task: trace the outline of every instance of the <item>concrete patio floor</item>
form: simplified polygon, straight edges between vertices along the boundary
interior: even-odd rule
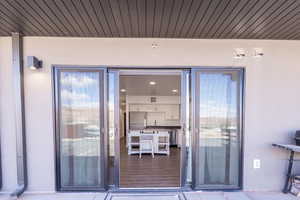
[[[148,193],[143,193],[54,193],[50,194],[48,193],[43,194],[31,193],[26,193],[19,197],[20,200],[299,200],[300,198],[294,196],[290,194],[285,194],[278,192],[195,192],[173,193]],[[8,200],[12,198],[5,194],[0,194],[0,200]]]

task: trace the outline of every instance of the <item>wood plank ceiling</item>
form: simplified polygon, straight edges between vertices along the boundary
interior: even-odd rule
[[[57,36],[80,37],[144,37],[167,38],[207,38],[230,39],[275,39],[300,40],[300,0],[0,0],[0,36],[9,36],[13,32],[20,32],[27,36]]]

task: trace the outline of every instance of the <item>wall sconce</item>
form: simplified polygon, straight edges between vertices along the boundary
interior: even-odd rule
[[[247,56],[246,55],[245,49],[241,48],[236,48],[234,51],[234,58],[239,59],[241,59]]]
[[[253,57],[255,58],[259,58],[264,56],[263,49],[261,48],[254,48]]]
[[[27,66],[32,70],[36,70],[42,68],[42,61],[37,59],[35,56],[28,56],[27,59],[27,64],[28,62]]]
[[[151,47],[154,49],[158,48],[158,44],[156,43],[152,43]]]

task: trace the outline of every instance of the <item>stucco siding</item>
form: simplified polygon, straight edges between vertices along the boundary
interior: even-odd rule
[[[35,37],[24,37],[24,56],[35,56],[43,61],[43,69],[34,72],[25,67],[25,90],[26,122],[28,165],[29,191],[49,192],[55,190],[54,144],[51,65],[55,64],[68,65],[135,66],[234,66],[245,66],[246,70],[245,109],[245,126],[244,139],[245,143],[244,162],[244,190],[280,190],[283,184],[287,155],[286,153],[271,147],[271,142],[292,142],[291,137],[294,131],[300,128],[300,55],[300,41],[224,40],[155,39],[118,39]],[[3,191],[12,191],[16,185],[15,138],[14,126],[11,57],[11,39],[3,36],[0,40],[0,123],[3,169]],[[233,48],[245,48],[248,56],[241,60],[233,59]],[[263,48],[265,55],[261,58],[252,58],[252,50],[257,47]],[[261,159],[261,169],[253,169],[253,162],[254,158]],[[152,43],[156,43],[158,47],[152,49]]]
[[[2,191],[11,191],[15,187],[16,183],[16,164],[15,127],[14,113],[13,94],[13,87],[12,85],[13,81],[11,64],[12,62],[11,55],[12,57],[12,49],[11,38],[7,37],[2,37],[0,40],[0,123],[1,145],[2,171],[2,178],[3,184]]]

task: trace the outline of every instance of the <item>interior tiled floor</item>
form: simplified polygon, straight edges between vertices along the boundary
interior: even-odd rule
[[[149,154],[143,154],[141,159],[138,155],[128,155],[126,145],[124,140],[122,140],[121,143],[120,168],[120,186],[123,188],[130,188],[153,187],[180,187],[180,148],[174,147],[170,147],[170,155],[163,155],[155,154],[154,158]]]

